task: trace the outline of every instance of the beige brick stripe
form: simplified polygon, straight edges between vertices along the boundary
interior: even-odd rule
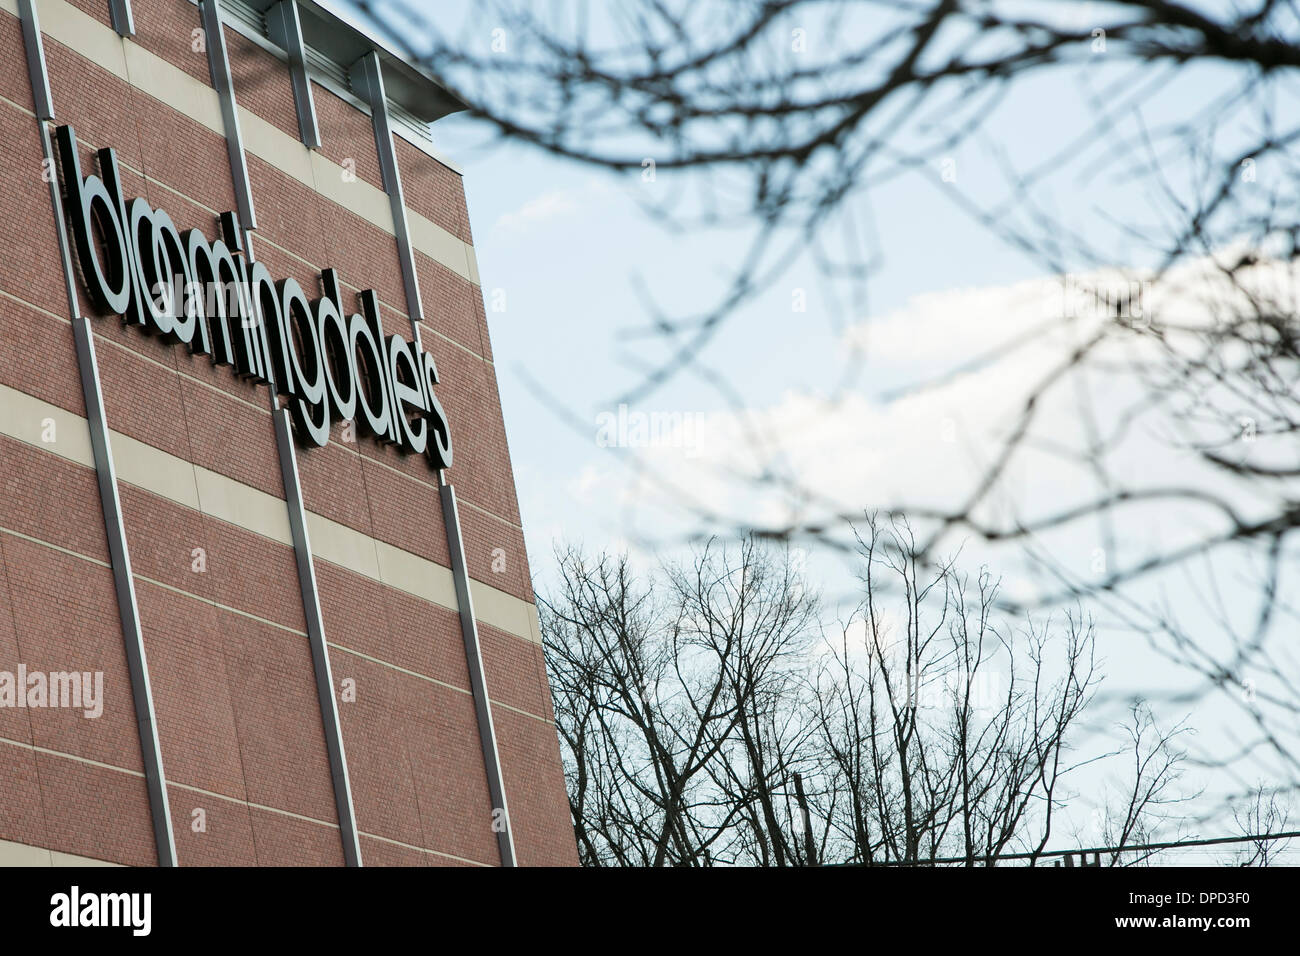
[[[143,92],[225,137],[218,94],[212,88],[63,0],[38,0],[37,7],[43,32]],[[346,177],[342,168],[258,116],[240,106],[240,124],[246,151],[391,234],[395,234],[388,195],[358,177]],[[409,230],[412,246],[477,286],[480,281],[473,247],[408,207]],[[0,9],[17,16],[17,0],[0,0]]]
[[[287,545],[293,544],[284,500],[114,431],[110,438],[120,481]],[[314,556],[451,610],[458,610],[452,570],[310,511],[306,513]],[[8,386],[0,385],[0,433],[88,467],[95,465],[85,418]],[[541,641],[536,606],[483,582],[470,580],[477,620],[538,645]],[[55,442],[43,441],[47,419],[54,423]]]
[[[6,840],[0,840],[0,867],[117,867],[121,864],[76,855]]]

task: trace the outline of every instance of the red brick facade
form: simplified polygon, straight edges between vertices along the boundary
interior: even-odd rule
[[[293,547],[271,536],[221,520],[122,480],[119,484],[180,865],[342,865],[343,855]],[[95,470],[68,455],[0,435],[0,669],[103,671],[104,715],[88,720],[77,710],[0,708],[0,839],[121,864],[153,865],[157,858]],[[356,699],[338,703],[365,865],[499,864],[488,790],[457,612],[318,557],[315,564],[335,686],[354,681]],[[85,416],[62,270],[18,19],[0,12],[0,386]],[[83,314],[92,316],[108,425],[116,432],[276,498],[284,498],[267,389],[94,310],[78,279]],[[416,258],[424,305],[423,343],[437,362],[457,457],[447,476],[457,489],[470,577],[527,603],[533,598],[480,287],[422,252]],[[116,148],[128,193],[168,212],[178,227],[218,236],[217,216],[236,204],[225,138],[48,35],[58,4],[42,6],[50,84],[58,122],[76,128],[85,172],[96,171],[93,149]],[[375,289],[390,333],[412,337],[394,235],[250,152],[249,173],[257,220],[253,249],[275,278],[294,277],[315,297],[321,268],[339,268],[349,312],[360,289]],[[484,661],[520,864],[569,865],[577,862],[540,647],[532,640],[480,622]],[[450,566],[435,474],[426,460],[365,440],[346,441],[336,425],[328,446],[297,453],[306,510],[436,564]],[[231,68],[239,105],[295,140],[298,132],[287,66],[228,27]],[[396,148],[409,208],[466,243],[471,235],[460,176],[400,137]],[[133,0],[137,44],[207,86],[207,55],[192,48],[200,11],[187,0]],[[318,84],[314,89],[324,157],[378,187],[381,173],[368,115]],[[107,24],[107,1],[68,4]]]

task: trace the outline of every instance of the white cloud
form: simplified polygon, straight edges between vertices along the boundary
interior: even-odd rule
[[[575,500],[584,504],[590,504],[595,495],[607,493],[613,477],[609,469],[592,465],[585,465],[575,479],[569,482],[568,488]]]
[[[845,337],[845,348],[865,347],[869,368],[911,369],[919,380],[939,383],[887,400],[856,390],[831,403],[806,392],[790,392],[770,407],[709,415],[695,456],[657,456],[655,482],[626,479],[626,498],[680,516],[682,496],[688,495],[730,527],[836,522],[838,516],[896,507],[958,509],[972,493],[1019,422],[1028,396],[1051,378],[1057,379],[1036,401],[1028,434],[996,490],[976,513],[982,521],[1003,525],[1013,520],[1030,521],[1106,495],[1108,489],[1091,465],[1089,422],[1109,433],[1128,412],[1136,417],[1105,454],[1106,471],[1132,488],[1191,487],[1227,495],[1248,512],[1277,506],[1253,488],[1251,494],[1174,443],[1173,420],[1128,368],[1133,361],[1157,358],[1160,346],[1144,335],[1119,335],[1096,351],[1083,373],[1055,376],[1062,364],[1105,321],[1093,304],[1095,290],[1139,289],[1135,312],[1157,313],[1194,327],[1221,316],[1239,295],[1225,288],[1211,262],[1193,263],[1151,290],[1141,286],[1142,277],[1115,271],[924,295],[894,313],[862,323]],[[1119,554],[1105,555],[1106,568],[1204,533],[1224,519],[1204,507],[1182,503],[1166,506],[1142,505],[1120,515],[1113,530]],[[1057,559],[1081,575],[1091,574],[1104,529],[1091,518],[1042,537]],[[1258,269],[1254,282],[1286,307],[1294,305],[1296,273],[1272,263]],[[798,495],[759,479],[770,471],[794,479]],[[964,363],[1012,340],[1021,343],[967,369]],[[1013,575],[1007,584],[1025,592],[1033,582]],[[954,548],[971,534],[961,529],[949,542]],[[680,492],[662,490],[665,481]]]
[[[515,211],[501,215],[495,223],[495,228],[507,231],[517,232],[574,212],[579,207],[573,194],[565,190],[552,190],[527,201]]]
[[[494,229],[515,233],[531,230],[542,224],[573,215],[582,211],[593,199],[607,196],[610,191],[609,184],[595,176],[585,181],[581,189],[553,189],[530,199],[515,210],[501,215],[494,224]]]

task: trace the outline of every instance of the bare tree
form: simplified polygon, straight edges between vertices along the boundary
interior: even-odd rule
[[[818,716],[825,748],[848,793],[849,805],[835,820],[853,861],[912,863],[941,856],[964,856],[968,865],[994,862],[1004,852],[1045,850],[1061,800],[1061,780],[1077,765],[1070,753],[1070,734],[1099,682],[1091,627],[1068,615],[1058,641],[1031,622],[1014,634],[993,618],[997,587],[986,570],[973,583],[950,563],[928,573],[919,563],[910,527],[900,518],[883,527],[873,516],[860,540],[864,597],[859,613],[844,633],[819,683]],[[853,647],[854,624],[860,624],[863,647]]]
[[[932,571],[966,537],[1023,548],[1050,584],[1030,599],[1000,598],[1004,611],[1089,604],[1144,638],[1197,681],[1178,704],[1219,694],[1253,730],[1229,752],[1203,757],[1221,765],[1267,753],[1278,781],[1300,789],[1300,668],[1288,642],[1294,630],[1295,531],[1300,528],[1297,383],[1300,379],[1300,190],[1295,73],[1300,64],[1300,11],[1293,0],[1206,5],[1170,0],[1126,0],[1098,5],[986,0],[876,0],[854,5],[785,0],[700,4],[674,0],[633,0],[618,4],[500,2],[477,6],[458,30],[406,0],[356,0],[408,55],[434,73],[495,133],[615,175],[664,178],[678,188],[646,193],[646,209],[671,227],[740,227],[731,277],[717,297],[682,315],[648,301],[646,327],[628,330],[661,349],[637,369],[617,402],[643,399],[683,374],[698,376],[740,413],[736,370],[708,350],[725,321],[809,257],[823,275],[827,296],[862,316],[889,244],[871,216],[871,193],[981,137],[1001,101],[1024,85],[1074,69],[1094,115],[1049,157],[1021,163],[992,142],[984,150],[1006,177],[1003,198],[978,204],[963,190],[945,191],[958,209],[1096,303],[1086,322],[1066,312],[970,358],[963,372],[1066,330],[1072,343],[1029,384],[970,482],[954,479],[951,503],[879,502],[908,512],[917,527],[917,558]],[[684,486],[671,489],[700,532],[824,544],[854,556],[853,512],[820,494],[773,436],[747,424],[759,467],[725,477],[807,505],[789,520],[763,522],[698,502]],[[1087,438],[1057,456],[1095,476],[1094,488],[1036,514],[999,501],[1027,450],[1043,445],[1044,409],[1061,393],[1074,395]],[[1085,190],[1102,183],[1139,182],[1146,207],[1090,214],[1087,229],[1055,209],[1053,189]],[[1104,542],[1108,569],[1092,578],[1073,572],[1048,543],[1052,536],[1095,527]],[[1170,480],[1143,481],[1118,453],[1137,440],[1174,451],[1185,463]],[[1119,532],[1138,513],[1176,512],[1183,536],[1121,548]],[[1160,600],[1160,590],[1174,577],[1204,603],[1193,616]],[[1186,92],[1175,116],[1152,126],[1147,104],[1167,92]],[[855,352],[837,380],[846,395],[863,358]],[[692,781],[709,776],[691,764]]]
[[[861,286],[880,268],[883,244],[864,209],[871,191],[967,142],[975,143],[1000,100],[1021,85],[1076,68],[1095,117],[1049,158],[1027,169],[988,146],[1006,178],[1005,200],[978,207],[959,189],[945,192],[960,209],[1058,275],[1075,273],[1105,320],[1081,329],[1078,343],[1030,389],[984,475],[945,509],[895,502],[919,524],[922,555],[936,561],[965,533],[1032,546],[1039,534],[1091,521],[1113,526],[1135,505],[1183,505],[1206,530],[1195,540],[1116,561],[1101,582],[1067,579],[1044,602],[1088,590],[1111,593],[1128,581],[1241,547],[1261,558],[1259,626],[1266,631],[1300,510],[1294,503],[1297,355],[1295,264],[1300,234],[1293,80],[1300,60],[1295,2],[1277,0],[1210,6],[1167,0],[1123,0],[1108,4],[1002,3],[995,0],[876,0],[854,5],[795,0],[741,0],[721,5],[638,0],[617,4],[498,2],[474,5],[466,21],[455,25],[406,0],[356,0],[404,52],[452,89],[488,129],[567,159],[617,174],[685,176],[651,208],[677,227],[703,221],[757,226],[735,256],[735,276],[719,299],[688,315],[670,315],[651,304],[646,332],[661,338],[664,350],[618,401],[641,398],[684,372],[700,375],[739,408],[727,368],[705,354],[720,325],[805,255],[814,257],[831,289],[848,279],[856,311],[864,308]],[[1125,408],[1102,414],[1085,408],[1093,440],[1071,454],[1098,473],[1098,494],[1044,515],[991,518],[986,507],[1027,441],[1048,393],[1115,366],[1146,389]],[[1127,480],[1106,456],[1152,409],[1167,412],[1185,447],[1209,470],[1194,480],[1154,487]],[[1073,173],[1070,189],[1089,188],[1104,176],[1144,183],[1150,207],[1090,236],[1052,211],[1050,185]],[[759,525],[748,514],[736,531],[785,538],[814,538],[852,550],[851,514],[835,512],[804,521]],[[1147,99],[1192,81],[1213,66],[1221,96],[1188,95],[1179,117],[1154,128],[1143,119]],[[819,500],[768,436],[754,436],[766,463],[751,478],[801,501]],[[1246,680],[1244,660],[1205,659],[1196,640],[1177,653],[1216,686]],[[696,511],[704,530],[732,529],[732,518],[710,512],[681,490],[682,507]],[[1296,675],[1252,652],[1260,634],[1246,634],[1243,654],[1284,684]],[[1140,252],[1151,268],[1106,279],[1087,270],[1125,270]],[[1091,81],[1082,68],[1104,62],[1111,79]],[[992,356],[1024,344],[989,342]]]
[[[557,555],[564,582],[558,596],[541,600],[541,619],[580,852],[586,865],[691,865],[739,861],[781,865],[802,861],[805,847],[790,840],[790,805],[798,737],[784,722],[798,693],[793,683],[814,624],[815,597],[803,591],[790,566],[750,541],[734,548],[710,543],[689,567],[667,568],[663,593],[635,585],[626,559],[601,558],[592,566],[575,550]]]
[[[1011,630],[995,616],[996,585],[985,570],[973,582],[951,563],[933,572],[920,565],[906,521],[868,519],[861,543],[863,600],[859,613],[829,642],[819,636],[816,599],[783,551],[750,539],[735,547],[711,542],[688,565],[667,567],[656,582],[636,584],[627,558],[589,561],[572,549],[558,554],[563,581],[554,597],[541,597],[543,635],[580,854],[585,865],[813,865],[827,862],[912,865],[952,855],[971,865],[992,865],[1008,853],[1028,853],[1033,864],[1048,852],[1070,775],[1099,756],[1075,751],[1075,730],[1100,681],[1091,626],[1075,615]],[[1135,725],[1133,777],[1118,846],[1149,833],[1150,817],[1169,801],[1180,753],[1140,722]]]
[[[1190,731],[1181,723],[1166,730],[1161,729],[1153,712],[1145,701],[1137,700],[1131,704],[1128,718],[1122,728],[1129,744],[1118,752],[1129,765],[1129,782],[1115,800],[1107,799],[1102,810],[1102,840],[1109,849],[1107,866],[1135,866],[1147,864],[1159,851],[1142,850],[1130,851],[1129,847],[1156,842],[1160,826],[1170,822],[1181,827],[1183,821],[1173,810],[1195,796],[1178,789],[1188,754],[1180,745],[1181,738]]]
[[[1290,818],[1290,809],[1285,795],[1260,783],[1241,801],[1233,808],[1233,819],[1241,836],[1263,837],[1286,832]],[[1232,865],[1244,867],[1268,867],[1287,849],[1290,840],[1258,839],[1247,844],[1229,860]]]
[[[1287,153],[1300,129],[1281,122],[1273,95],[1300,63],[1295,3],[1269,0],[1211,8],[1172,0],[1122,0],[1109,4],[1005,3],[994,0],[871,0],[857,5],[811,0],[737,0],[724,4],[637,0],[611,5],[504,0],[474,5],[465,21],[453,23],[408,0],[356,0],[358,8],[462,100],[487,129],[559,157],[621,175],[686,177],[646,206],[675,228],[703,223],[755,226],[736,249],[734,276],[720,296],[687,315],[670,314],[652,303],[644,333],[661,338],[663,353],[618,400],[641,399],[686,370],[700,374],[730,399],[727,370],[704,355],[723,322],[807,254],[833,289],[847,281],[854,309],[864,307],[866,280],[881,267],[885,247],[866,208],[870,192],[974,139],[1008,93],[1047,74],[1104,61],[1120,75],[1113,84],[1089,91],[1096,120],[1048,161],[1023,173],[999,156],[1010,177],[1005,202],[976,208],[957,190],[951,197],[963,210],[1058,273],[1110,262],[1114,242],[1089,243],[1033,189],[1076,158],[1090,179],[1127,158],[1169,209],[1167,235],[1142,237],[1164,254],[1161,272],[1228,235],[1259,235],[1296,225],[1296,217],[1258,187],[1248,200],[1235,180],[1241,162]],[[1183,125],[1159,131],[1135,126],[1116,136],[1121,120],[1204,63],[1224,68],[1224,96],[1211,103],[1193,97]],[[1206,144],[1228,110],[1256,120],[1252,139],[1228,156],[1211,156]],[[1195,155],[1215,174],[1197,178],[1198,192],[1183,194],[1162,175],[1163,152]]]

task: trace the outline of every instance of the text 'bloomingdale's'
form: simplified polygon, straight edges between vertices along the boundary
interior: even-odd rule
[[[263,263],[246,256],[237,217],[232,211],[220,215],[222,238],[210,242],[197,228],[180,233],[168,215],[141,198],[124,201],[116,152],[108,147],[97,151],[100,175],[82,175],[75,133],[68,125],[56,129],[69,219],[85,286],[96,307],[224,365],[231,365],[242,378],[273,386],[286,400],[300,441],[320,447],[327,443],[332,422],[355,420],[360,431],[409,453],[426,454],[435,470],[450,467],[453,459],[448,418],[433,389],[439,380],[433,357],[414,342],[384,335],[374,290],[360,292],[361,313],[345,316],[335,269],[320,272],[323,295],[312,302],[294,278],[274,281]]]

